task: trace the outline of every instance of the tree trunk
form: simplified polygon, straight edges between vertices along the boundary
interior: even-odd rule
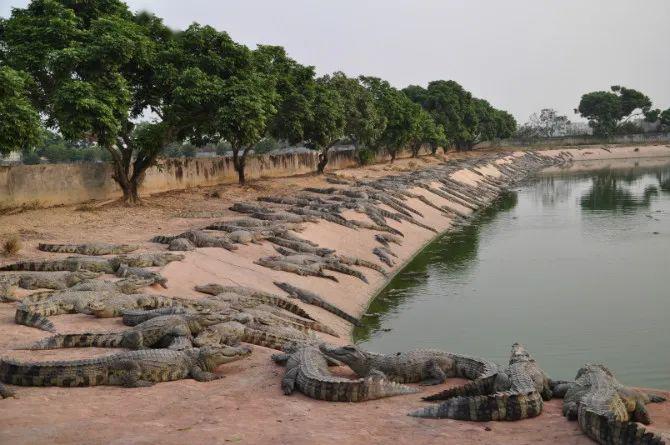
[[[328,156],[329,148],[331,147],[325,147],[319,154],[318,158],[317,171],[318,174],[323,174],[326,166],[328,162]]]
[[[389,152],[391,157],[390,163],[394,163],[395,160],[397,155],[397,150],[393,150]]]
[[[234,167],[238,175],[238,181],[240,185],[245,185],[245,171],[246,159],[248,151],[248,148],[246,148],[242,151],[242,155],[239,154],[240,149],[233,147],[233,161]]]

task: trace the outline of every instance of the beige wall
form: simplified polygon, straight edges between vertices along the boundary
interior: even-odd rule
[[[102,163],[83,163],[81,164],[52,164],[0,166],[0,209],[34,204],[44,206],[79,203],[95,199],[109,199],[121,196],[121,191],[111,178],[112,170],[110,165]],[[237,176],[230,157],[217,157],[215,158],[173,158],[162,161],[159,166],[149,169],[140,192],[143,195],[197,186],[204,186],[237,182]],[[297,175],[310,173],[316,171],[318,157],[316,152],[254,156],[247,159],[246,178],[251,179]],[[327,169],[332,170],[351,167],[357,165],[353,151],[339,151],[331,153]],[[378,161],[384,160],[386,156],[379,156]]]

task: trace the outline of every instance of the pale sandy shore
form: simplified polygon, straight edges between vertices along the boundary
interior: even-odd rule
[[[283,369],[270,361],[271,350],[255,346],[252,357],[219,368],[228,377],[208,384],[188,380],[159,384],[150,388],[129,389],[112,387],[78,388],[16,388],[19,398],[0,400],[0,444],[66,443],[171,444],[183,443],[312,444],[386,443],[411,444],[531,444],[535,443],[586,444],[593,443],[561,415],[561,400],[549,401],[540,417],[517,422],[472,423],[448,420],[427,420],[408,417],[405,413],[422,405],[421,396],[463,382],[456,379],[416,394],[356,404],[319,402],[300,395],[284,396],[279,387]],[[220,220],[236,215],[226,209],[235,201],[249,201],[262,194],[289,195],[300,188],[327,184],[321,177],[309,176],[260,181],[248,187],[223,187],[192,190],[150,197],[144,207],[129,209],[114,205],[40,209],[0,218],[0,236],[17,231],[26,243],[20,258],[51,256],[35,249],[37,242],[111,241],[140,243],[146,252],[164,248],[146,241],[158,233],[173,233],[208,224],[213,218],[187,218],[183,215],[202,216],[198,212],[221,212]],[[270,244],[241,246],[236,252],[206,247],[187,254],[185,261],[168,264],[162,271],[170,283],[168,291],[152,290],[170,295],[198,297],[192,286],[210,282],[243,285],[282,294],[271,282],[277,278],[314,291],[351,314],[362,315],[370,299],[387,283],[386,277],[364,268],[369,284],[349,276],[338,274],[339,283],[273,271],[252,263],[255,259],[275,252]],[[13,323],[15,304],[0,303],[0,354],[20,358],[46,360],[87,357],[110,352],[102,349],[77,349],[49,351],[14,351],[9,348],[44,337],[46,333]],[[354,231],[322,220],[308,226],[301,236],[344,254],[376,261],[371,249],[378,245],[371,230]],[[576,161],[607,166],[623,158],[660,158],[670,156],[670,146],[567,149]],[[393,246],[399,258],[394,273],[437,235],[432,232],[407,223],[389,223],[404,233],[403,246]],[[124,327],[118,319],[97,319],[83,315],[66,315],[52,318],[59,332],[120,330]],[[419,160],[402,160],[393,166],[383,165],[335,172],[342,177],[376,177],[419,168],[438,162],[433,157]],[[349,343],[351,325],[329,313],[309,305],[302,305],[311,315],[335,328],[340,337],[322,336],[332,343]],[[407,202],[425,216],[417,219],[441,232],[449,229],[451,220],[417,199]],[[649,405],[654,424],[649,428],[670,438],[670,403]],[[447,205],[464,212],[468,209],[419,189],[415,189],[439,205]],[[477,181],[477,175],[462,171],[452,176],[462,182]],[[498,172],[492,164],[481,171],[495,176]],[[491,339],[511,344],[524,339]],[[335,372],[351,375],[344,367]],[[211,197],[216,189],[222,197]],[[361,218],[353,212],[346,217]],[[542,152],[556,154],[557,150]]]

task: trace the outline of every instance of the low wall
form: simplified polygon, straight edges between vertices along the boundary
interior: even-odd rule
[[[80,164],[49,164],[0,166],[0,209],[29,205],[49,206],[117,198],[123,194],[112,178],[112,167],[107,163],[82,163]],[[208,186],[237,182],[237,174],[234,169],[231,157],[216,157],[214,158],[172,158],[163,160],[156,166],[149,169],[140,191],[144,195],[199,186]],[[311,152],[252,156],[247,159],[245,172],[248,179],[266,178],[298,175],[316,172],[319,154]],[[334,170],[353,167],[358,164],[353,150],[331,151],[327,170]],[[378,155],[377,162],[389,159],[386,155]],[[409,153],[403,153],[400,157],[406,157]]]
[[[645,133],[643,134],[619,135],[606,138],[595,136],[586,135],[582,136],[572,136],[545,138],[529,140],[507,139],[478,144],[476,148],[505,147],[529,147],[533,146],[544,147],[574,146],[585,145],[618,144],[642,144],[665,143],[670,142],[670,133]]]

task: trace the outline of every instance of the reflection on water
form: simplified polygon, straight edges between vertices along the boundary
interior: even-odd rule
[[[579,367],[588,360],[608,363],[623,380],[631,384],[670,388],[670,323],[665,319],[670,307],[670,167],[637,168],[580,173],[546,174],[506,195],[493,207],[479,215],[475,223],[459,232],[442,237],[430,245],[407,266],[372,303],[362,326],[354,331],[355,340],[370,349],[388,352],[421,347],[433,347],[485,356],[505,362],[511,342],[524,341],[554,378],[571,378]]]

